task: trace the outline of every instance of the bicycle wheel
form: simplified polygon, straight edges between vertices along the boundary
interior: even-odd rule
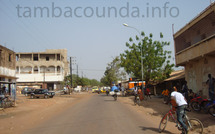
[[[164,115],[160,122],[159,127],[159,133],[163,132],[165,129],[166,128],[169,117],[168,113]]]
[[[208,111],[209,111],[209,115],[210,113],[214,118],[215,116],[215,105],[213,106],[211,106]]]
[[[192,101],[191,106],[194,111],[200,111],[201,109],[201,108],[198,102],[193,102]]]
[[[193,118],[189,119],[189,121],[187,123],[187,125],[189,129],[189,133],[190,133],[193,134],[191,133],[196,134],[202,134],[203,132],[203,127],[204,129],[202,122],[199,120],[195,118]]]

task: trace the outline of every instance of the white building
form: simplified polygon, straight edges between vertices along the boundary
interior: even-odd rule
[[[61,89],[61,83],[64,79],[64,78],[67,74],[68,76],[69,70],[67,58],[67,50],[65,49],[49,49],[44,52],[21,53],[17,53],[16,56],[17,56],[16,73],[18,78],[17,83],[17,87],[22,88],[28,86],[38,88],[47,88],[50,90]]]

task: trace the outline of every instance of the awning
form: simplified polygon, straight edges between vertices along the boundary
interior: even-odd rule
[[[178,70],[180,71],[175,71],[170,74],[170,78],[163,80],[166,81],[170,81],[177,80],[185,78],[185,71],[183,70]]]
[[[12,82],[4,81],[0,81],[0,84],[16,84],[16,82]]]

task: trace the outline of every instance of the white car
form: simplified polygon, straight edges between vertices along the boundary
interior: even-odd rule
[[[77,92],[81,92],[81,87],[80,86],[76,86],[78,87],[74,88],[74,91]]]

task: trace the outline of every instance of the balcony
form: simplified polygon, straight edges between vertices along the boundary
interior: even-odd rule
[[[177,55],[175,55],[176,61],[176,65],[179,66],[185,66],[186,62],[197,60],[207,55],[211,55],[215,54],[215,34],[213,34],[213,35],[199,42],[198,42],[195,44],[175,54]]]

